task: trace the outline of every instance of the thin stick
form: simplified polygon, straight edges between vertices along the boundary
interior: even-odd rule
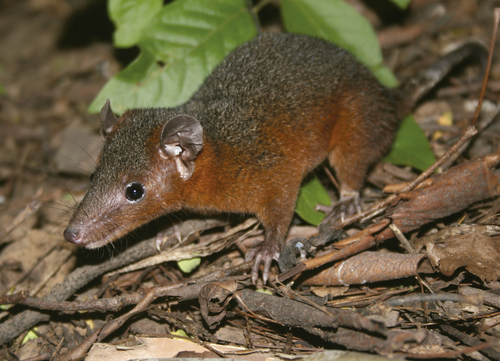
[[[493,52],[497,35],[498,28],[500,20],[500,8],[495,8],[494,13],[495,19],[493,32],[490,45],[488,60],[484,78],[483,77],[483,82],[481,91],[478,103],[471,125],[475,125],[479,116],[484,98],[491,67],[492,60],[493,56]]]
[[[389,227],[401,244],[406,250],[407,252],[411,254],[415,254],[417,253],[413,248],[408,240],[395,224],[394,223],[389,225]]]

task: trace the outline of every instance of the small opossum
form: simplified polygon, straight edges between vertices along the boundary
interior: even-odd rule
[[[75,212],[64,234],[67,241],[90,248],[100,247],[125,235],[134,229],[158,217],[184,208],[200,212],[238,212],[255,214],[265,227],[265,242],[248,253],[247,259],[255,259],[251,280],[256,281],[260,264],[264,264],[263,279],[267,281],[272,260],[277,260],[291,221],[300,184],[306,175],[326,158],[335,170],[340,184],[340,201],[343,206],[342,211],[355,212],[363,182],[369,167],[389,149],[404,110],[397,92],[384,88],[365,67],[346,51],[324,40],[301,35],[275,33],[261,35],[233,51],[208,77],[188,102],[173,108],[133,109],[116,118],[108,101],[102,109],[101,119],[105,140],[96,171],[92,176],[89,190]]]

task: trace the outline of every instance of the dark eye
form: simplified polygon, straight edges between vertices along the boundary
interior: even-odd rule
[[[91,174],[90,177],[90,182],[94,182],[93,181],[95,177],[94,174],[95,176],[95,172]]]
[[[125,193],[126,198],[131,202],[136,202],[140,200],[144,197],[145,191],[144,186],[140,183],[136,182],[132,182],[126,186]]]

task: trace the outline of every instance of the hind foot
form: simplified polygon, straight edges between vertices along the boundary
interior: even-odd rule
[[[251,273],[251,277],[252,283],[256,284],[259,274],[259,269],[261,264],[263,265],[262,278],[265,285],[268,280],[272,261],[274,260],[278,261],[280,253],[279,246],[274,242],[268,242],[264,241],[260,246],[254,246],[247,254],[245,258],[246,261],[254,260],[254,264]]]

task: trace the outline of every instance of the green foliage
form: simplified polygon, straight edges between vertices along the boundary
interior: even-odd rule
[[[281,10],[284,23],[286,30],[290,32],[305,34],[326,39],[350,51],[374,73],[381,83],[388,87],[397,87],[397,80],[388,68],[383,65],[383,59],[376,35],[370,23],[349,4],[342,0],[283,0]]]
[[[331,206],[331,200],[325,189],[316,177],[315,177],[303,185],[299,192],[295,210],[298,215],[307,222],[314,225],[319,225],[325,216],[324,212],[314,210],[317,204],[321,204],[327,206]]]
[[[228,53],[239,45],[253,38],[256,34],[255,25],[244,0],[221,1],[217,0],[178,0],[157,10],[155,6],[144,5],[145,1],[119,0],[112,0],[112,17],[118,29],[114,39],[121,39],[120,47],[124,44],[133,45],[135,41],[141,50],[141,54],[132,64],[109,81],[90,106],[89,112],[99,112],[106,99],[110,98],[115,112],[122,113],[128,108],[149,107],[171,107],[187,101],[217,64],[221,62]],[[150,11],[148,24],[141,22],[135,26],[138,30],[138,34],[132,36],[122,29],[132,25],[134,9],[143,12]]]
[[[89,112],[98,113],[107,98],[111,99],[114,111],[121,115],[127,108],[148,107],[172,107],[187,101],[217,64],[221,62],[227,54],[239,45],[253,38],[257,33],[253,19],[245,0],[177,0],[163,7],[161,0],[109,0],[108,5],[110,16],[116,27],[114,35],[115,47],[139,46],[141,53],[135,61],[109,81],[89,107]],[[348,4],[342,0],[282,0],[282,17],[287,30],[324,38],[348,49],[371,69],[383,84],[390,87],[396,85],[396,79],[388,69],[382,65],[382,54],[375,35],[369,23]]]
[[[34,327],[33,330],[29,330],[24,337],[21,343],[23,345],[27,342],[31,340],[34,340],[38,338],[38,336],[36,332],[34,331],[38,331],[37,327]]]
[[[425,134],[412,116],[408,115],[403,121],[397,134],[390,153],[382,160],[384,161],[399,165],[408,165],[422,171],[426,169],[433,164],[436,160]]]
[[[139,41],[142,31],[154,18],[161,9],[163,2],[162,0],[150,0],[146,1],[140,0],[109,0],[108,5],[109,16],[115,25],[116,29],[113,35],[114,46],[124,48],[136,45]]]
[[[399,7],[402,9],[405,9],[409,4],[411,0],[390,0],[394,3]]]
[[[170,333],[174,336],[180,336],[184,338],[185,337],[189,337],[189,336],[183,329],[179,329],[175,331],[173,331]]]
[[[201,262],[201,258],[197,257],[194,257],[194,258],[183,260],[178,261],[177,264],[179,268],[182,272],[187,274],[190,273],[199,266]]]
[[[272,295],[273,295],[273,293],[270,289],[262,288],[258,288],[254,291],[261,293]]]

